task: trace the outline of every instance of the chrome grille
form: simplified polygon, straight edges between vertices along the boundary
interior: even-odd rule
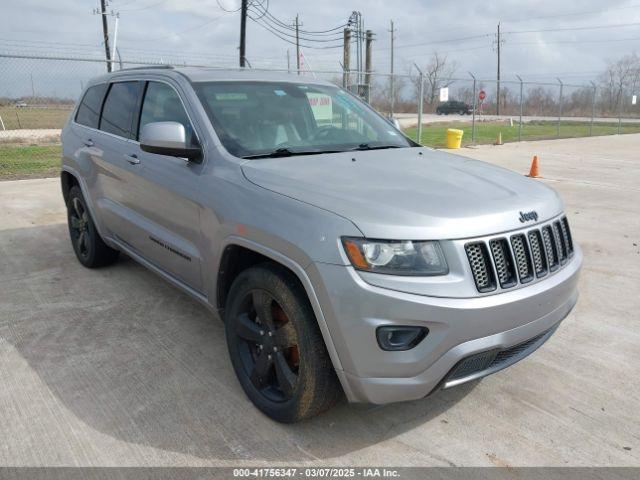
[[[477,289],[482,293],[496,290],[498,283],[502,289],[512,288],[518,284],[525,284],[555,271],[573,255],[574,249],[572,237],[566,216],[562,218],[544,226],[519,233],[508,238],[496,238],[486,241],[477,241],[466,244],[465,249]]]
[[[537,277],[540,278],[546,275],[547,271],[547,262],[540,231],[536,230],[531,230],[528,234],[529,241],[533,258],[535,271]]]
[[[533,271],[531,263],[531,258],[528,245],[524,234],[513,235],[511,239],[512,247],[521,284],[522,283],[527,283],[533,279]]]
[[[464,247],[470,264],[477,289],[481,292],[486,292],[494,290],[496,287],[493,272],[491,268],[487,249],[485,244],[481,242],[478,243],[468,244]]]
[[[490,241],[490,246],[495,264],[496,271],[501,287],[506,288],[513,286],[516,282],[516,276],[513,261],[507,240],[503,238]]]

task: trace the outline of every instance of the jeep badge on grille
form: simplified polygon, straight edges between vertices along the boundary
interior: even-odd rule
[[[524,223],[528,221],[537,221],[538,217],[537,211],[523,212],[521,210],[519,219],[521,223]]]

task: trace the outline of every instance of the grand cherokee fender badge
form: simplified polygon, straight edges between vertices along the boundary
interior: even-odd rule
[[[521,223],[524,223],[528,221],[537,221],[538,217],[538,215],[536,211],[525,212],[519,211],[520,215],[519,219]]]

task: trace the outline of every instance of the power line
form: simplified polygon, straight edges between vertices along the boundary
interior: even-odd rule
[[[254,20],[262,21],[266,23],[272,28],[276,30],[286,36],[295,36],[295,28],[291,29],[284,29],[278,24],[276,24],[266,16],[264,17],[254,18]],[[309,41],[320,42],[334,41],[342,38],[342,33],[336,33],[330,34],[330,38],[314,38],[314,37],[304,33],[302,30],[299,30],[300,37]],[[324,34],[320,37],[329,37],[329,35]]]
[[[261,4],[255,5],[251,3],[250,7],[253,7],[257,13],[263,14],[264,17],[269,19],[273,23],[277,24],[281,28],[286,29],[291,31],[295,31],[295,27],[292,26],[279,19],[273,15]],[[299,32],[303,34],[320,36],[325,35],[336,35],[336,32],[341,30],[349,24],[345,23],[327,30],[322,30],[316,31],[299,29]],[[257,6],[262,8],[262,10],[256,9]]]
[[[268,26],[260,22],[255,20],[251,17],[249,17],[252,21],[266,30],[270,32],[277,37],[286,42],[293,45],[297,45],[295,41],[292,41],[273,30]],[[333,46],[319,46],[307,45],[300,43],[300,46],[309,49],[328,49],[341,48],[344,46],[340,44]]]
[[[125,12],[129,13],[130,12],[134,12],[141,11],[158,6],[167,2],[167,0],[161,0],[159,1],[154,3],[143,7],[130,9],[121,10],[119,11],[123,13]]]
[[[640,4],[635,4],[633,5],[624,6],[616,7],[609,7],[605,9],[577,12],[550,15],[535,17],[530,17],[518,19],[506,20],[505,19],[504,23],[518,23],[530,21],[549,19],[567,17],[571,17],[589,15],[603,13],[607,13],[614,10],[624,10],[628,9],[639,8]]]
[[[567,44],[584,44],[595,43],[593,44],[602,43],[612,43],[624,41],[635,41],[640,40],[640,37],[633,37],[631,38],[611,39],[589,40],[571,40],[547,42],[543,42],[544,45]],[[541,42],[510,42],[510,45],[522,46],[531,45],[541,45]]]
[[[149,42],[153,42],[175,36],[181,36],[186,33],[199,29],[203,27],[211,24],[225,17],[223,16],[218,16],[206,21],[206,22],[199,24],[177,32],[173,32],[159,37],[138,39],[137,38],[136,42],[141,42],[145,43]]]
[[[601,29],[618,28],[622,28],[636,26],[640,25],[640,22],[634,22],[636,23],[617,24],[588,26],[574,27],[569,27],[549,28],[545,29],[529,30],[513,31],[503,32],[506,34],[516,34],[539,33],[549,32],[568,31],[591,30]]]
[[[440,40],[410,44],[396,45],[395,48],[411,48],[421,46],[426,46],[430,45],[448,43],[465,41],[474,39],[485,38],[489,38],[495,34],[490,33],[486,33],[482,34],[470,36]],[[384,50],[389,50],[390,47],[383,47],[375,50],[379,51]]]
[[[308,42],[329,43],[338,41],[342,38],[342,34],[338,37],[335,38],[319,39],[310,38],[301,34],[299,36],[300,40],[310,41]],[[270,24],[264,23],[274,30],[283,35],[292,38],[296,39],[296,34],[283,31],[274,26]],[[264,22],[264,20],[261,20],[251,17],[253,21],[260,22]]]

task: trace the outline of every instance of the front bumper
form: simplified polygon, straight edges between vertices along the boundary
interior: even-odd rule
[[[381,404],[423,398],[436,388],[453,386],[494,372],[520,360],[544,343],[576,304],[578,296],[577,285],[582,259],[582,252],[577,247],[573,257],[563,269],[544,281],[523,288],[494,295],[466,298],[451,298],[431,297],[395,291],[367,284],[352,267],[315,263],[307,269],[343,369],[337,372],[349,401]],[[383,325],[419,325],[429,328],[429,335],[418,345],[409,351],[393,352],[380,350],[375,337],[376,328]],[[503,351],[533,339],[532,343],[504,362],[491,364],[466,376],[451,380],[451,372],[462,361],[475,354],[490,351]]]

